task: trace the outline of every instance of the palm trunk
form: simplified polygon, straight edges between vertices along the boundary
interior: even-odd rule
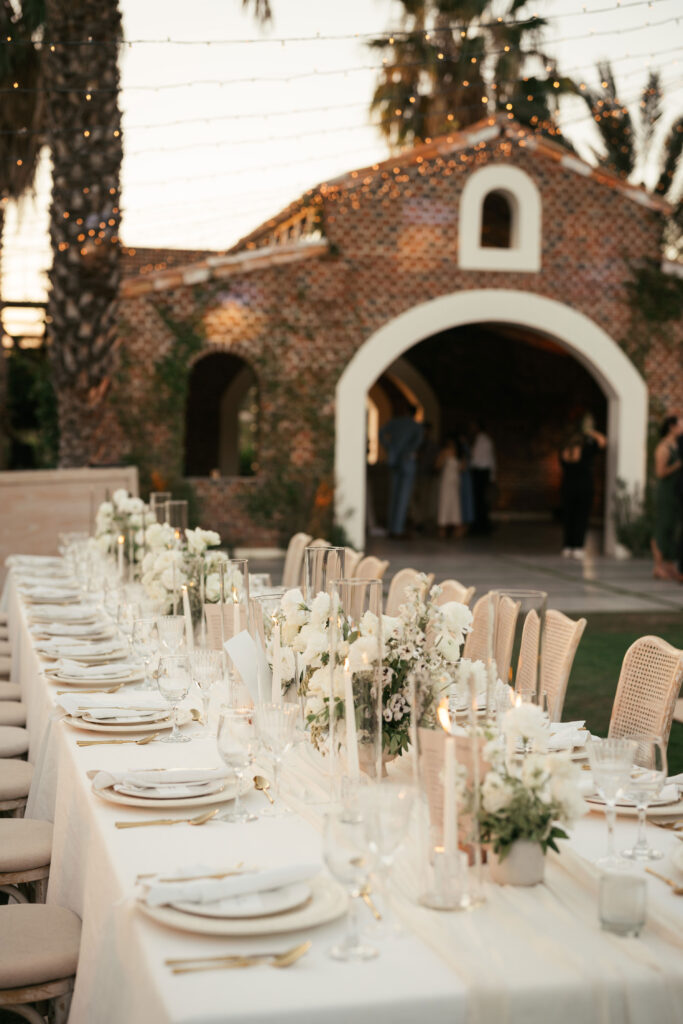
[[[92,456],[93,427],[109,383],[116,327],[117,298],[119,282],[119,185],[122,150],[119,103],[118,44],[122,29],[117,0],[46,0],[46,38],[60,40],[46,55],[45,67],[53,177],[50,232],[53,254],[48,305],[48,341],[60,416],[60,466],[87,466]]]

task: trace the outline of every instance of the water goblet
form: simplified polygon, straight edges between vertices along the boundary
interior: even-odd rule
[[[629,734],[628,739],[638,744],[631,768],[630,776],[624,787],[624,794],[636,804],[638,815],[638,832],[635,844],[631,849],[622,851],[622,857],[634,860],[654,860],[663,858],[663,853],[649,846],[646,834],[646,810],[651,801],[657,798],[665,783],[667,775],[667,765],[666,746],[661,737],[651,737],[640,735]]]
[[[203,649],[191,652],[190,659],[192,678],[199,688],[201,696],[203,709],[204,730],[200,735],[207,736],[211,735],[209,720],[209,706],[211,689],[220,676],[222,665],[222,657],[221,652],[216,650]]]
[[[242,823],[254,821],[257,816],[242,808],[240,792],[245,773],[253,764],[259,744],[259,739],[255,724],[253,708],[234,708],[222,707],[219,714],[216,740],[218,752],[226,766],[232,768],[237,780],[238,787],[233,809],[222,813],[217,820]]]
[[[132,648],[132,637],[135,620],[141,617],[141,612],[138,604],[124,600],[119,603],[117,613],[117,624],[118,632],[130,651]]]
[[[605,814],[607,825],[607,854],[596,862],[597,866],[607,870],[621,867],[624,861],[616,854],[614,842],[614,829],[616,814],[616,802],[628,782],[637,748],[635,741],[622,738],[611,738],[601,739],[593,737],[587,743],[593,781],[597,791],[605,802]]]
[[[162,648],[170,654],[178,654],[185,638],[185,632],[186,628],[184,615],[162,615],[157,617],[157,627],[159,639]]]
[[[358,801],[364,825],[365,838],[374,861],[373,874],[378,880],[380,889],[386,891],[397,850],[407,833],[414,801],[414,789],[405,783],[390,781],[382,781],[379,785],[365,787],[360,790]],[[398,924],[394,930],[399,931]]]
[[[154,683],[151,676],[151,665],[158,646],[158,638],[156,628],[156,619],[152,617],[140,617],[134,621],[131,639],[131,645],[134,655],[143,663],[145,675],[143,683],[134,689],[142,691],[151,691],[155,689]]]
[[[167,702],[172,713],[173,725],[172,732],[161,737],[161,742],[177,743],[190,741],[190,737],[182,734],[178,728],[177,715],[178,704],[187,696],[191,683],[191,673],[188,655],[164,655],[160,657],[157,675],[157,686],[161,695]]]
[[[348,807],[342,810],[334,811],[326,815],[324,831],[323,847],[325,863],[333,876],[345,887],[350,897],[346,933],[342,941],[330,949],[330,955],[335,959],[346,961],[362,961],[378,956],[378,950],[362,941],[359,928],[358,911],[358,902],[365,890],[373,863],[367,844],[365,823],[361,815]]]
[[[300,711],[298,705],[261,704],[255,710],[256,724],[261,744],[273,760],[273,804],[270,809],[263,812],[264,815],[280,816],[288,812],[281,802],[279,782],[281,765],[284,757],[294,744],[296,737],[296,729]]]

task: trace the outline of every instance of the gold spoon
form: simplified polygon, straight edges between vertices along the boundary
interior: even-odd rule
[[[361,892],[361,897],[366,905],[368,907],[376,921],[382,921],[382,916],[373,900],[372,900],[369,887],[367,885]]]
[[[683,896],[683,886],[679,886],[677,883],[665,876],[660,874],[649,867],[645,867],[645,871],[667,884],[672,889],[674,894],[679,896]]]
[[[264,777],[260,775],[253,776],[254,785],[256,789],[264,794],[272,806],[274,803],[274,799],[268,791],[270,787],[270,782]]]
[[[162,825],[173,825],[183,823],[195,826],[199,826],[204,824],[214,818],[219,813],[219,809],[216,808],[192,818],[184,819],[156,819],[152,820],[127,822],[121,821],[115,822],[115,826],[120,829]]]
[[[77,740],[76,742],[79,747],[83,747],[95,745],[112,744],[128,744],[145,745],[157,739],[162,734],[159,732],[155,732],[138,739],[118,739],[96,740]]]
[[[284,968],[293,964],[308,952],[313,944],[307,941],[280,954],[227,955],[223,957],[206,958],[198,964],[192,960],[182,961],[167,960],[166,964],[172,967],[172,973],[179,974],[211,970],[255,966],[261,964],[266,964],[273,967]],[[175,964],[188,964],[188,966],[171,966]]]

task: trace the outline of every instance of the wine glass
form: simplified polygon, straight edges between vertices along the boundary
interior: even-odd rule
[[[359,792],[359,806],[364,825],[365,838],[374,861],[373,874],[378,877],[380,888],[384,889],[388,882],[396,852],[407,833],[414,800],[414,791],[412,787],[404,783],[392,781],[382,781],[379,785],[364,787]]]
[[[218,679],[222,668],[222,653],[216,650],[203,649],[191,651],[190,658],[191,673],[193,681],[198,685],[201,694],[203,709],[204,730],[200,735],[207,736],[211,735],[209,720],[209,707],[211,688]]]
[[[325,863],[333,876],[346,888],[350,898],[346,933],[343,940],[330,949],[330,954],[333,958],[345,961],[362,961],[378,956],[378,950],[361,940],[358,918],[358,901],[365,891],[372,866],[372,858],[366,842],[366,826],[362,816],[347,808],[326,814],[324,831],[323,846]]]
[[[182,734],[178,728],[177,717],[177,706],[188,694],[191,683],[191,673],[188,655],[164,655],[160,657],[157,678],[157,684],[159,692],[169,705],[173,718],[173,728],[171,733],[162,737],[160,741],[174,743],[189,742],[190,737]]]
[[[273,760],[273,804],[270,810],[263,811],[264,815],[280,816],[287,813],[279,798],[279,778],[281,765],[284,757],[294,744],[299,713],[299,705],[262,704],[255,709],[257,730],[262,744]]]
[[[143,683],[134,689],[144,691],[150,691],[155,689],[150,670],[153,659],[158,646],[158,638],[156,628],[156,619],[152,617],[141,617],[134,620],[131,638],[131,645],[134,655],[143,662],[145,675]]]
[[[132,636],[135,620],[141,617],[141,612],[138,604],[124,599],[119,603],[117,613],[117,625],[119,633],[130,650],[132,646]]]
[[[185,618],[181,615],[162,615],[157,617],[157,625],[159,640],[162,648],[170,654],[178,654],[185,638]]]
[[[624,787],[624,794],[636,804],[638,815],[638,833],[635,845],[630,849],[622,851],[622,856],[634,860],[654,860],[663,858],[663,853],[649,846],[645,828],[647,808],[651,801],[657,797],[665,783],[667,775],[667,763],[666,746],[661,737],[651,737],[629,734],[628,739],[634,741],[637,745],[629,778]]]
[[[604,869],[617,868],[623,866],[623,861],[616,853],[614,843],[614,827],[616,815],[616,800],[623,792],[628,782],[637,748],[636,742],[630,739],[620,738],[608,738],[602,739],[591,737],[587,744],[593,780],[596,790],[605,802],[605,814],[608,832],[606,855],[596,862],[597,866]]]
[[[237,791],[233,809],[220,815],[218,820],[244,823],[256,820],[257,816],[241,807],[240,789],[247,769],[253,765],[259,743],[253,708],[232,708],[222,707],[219,714],[217,733],[217,747],[219,755],[227,767],[232,768],[237,779]]]

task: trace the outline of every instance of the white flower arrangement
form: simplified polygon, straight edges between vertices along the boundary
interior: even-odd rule
[[[117,538],[121,535],[125,536],[126,542],[123,547],[125,560],[129,562],[131,551],[129,540],[129,531],[134,529],[133,546],[133,555],[135,562],[141,562],[144,554],[145,538],[145,530],[156,524],[156,516],[140,498],[129,494],[125,489],[118,489],[113,493],[111,500],[102,502],[97,511],[95,519],[95,539],[100,550],[105,554],[113,554],[116,549]]]
[[[482,841],[492,843],[494,852],[502,859],[506,857],[513,843],[519,840],[537,841],[545,852],[549,847],[557,851],[556,839],[568,838],[564,828],[570,826],[588,810],[580,791],[580,771],[567,753],[542,753],[548,734],[548,728],[541,709],[534,705],[522,704],[506,712],[502,721],[502,742],[494,741],[487,744],[484,753],[491,766],[484,779],[481,792],[481,807],[479,817]],[[519,740],[523,742],[534,741],[539,751],[517,759],[513,756]]]
[[[453,679],[464,639],[471,626],[472,617],[470,609],[454,601],[440,606],[435,603],[441,591],[438,585],[432,588],[426,600],[420,595],[427,578],[422,576],[418,585],[411,590],[397,617],[382,616],[381,633],[383,748],[385,754],[395,756],[405,752],[410,742],[411,700],[411,673],[417,672],[431,680],[430,694],[422,694],[421,717],[434,702],[437,687]],[[281,628],[282,644],[292,648],[297,654],[300,680],[299,692],[306,698],[306,715],[314,745],[322,749],[327,741],[330,711],[329,632],[330,596],[320,592],[309,606],[298,589],[288,591],[281,599]],[[343,716],[344,676],[343,665],[347,658],[352,673],[377,664],[378,654],[376,639],[380,632],[380,622],[377,616],[367,610],[355,631],[337,645],[333,693],[337,717]]]

